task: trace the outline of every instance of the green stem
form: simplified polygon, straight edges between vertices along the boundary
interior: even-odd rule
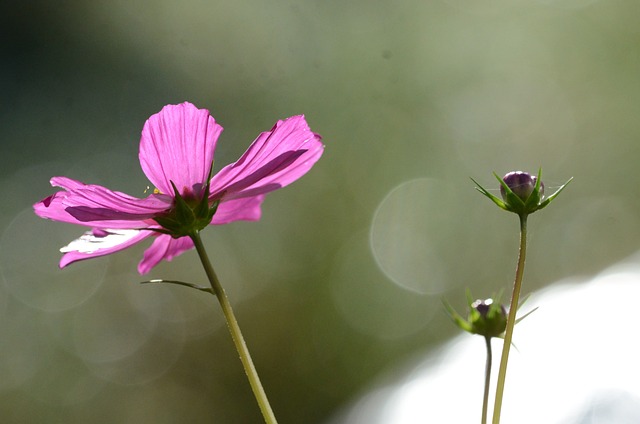
[[[521,288],[526,256],[527,218],[527,213],[520,216],[520,241],[519,254],[516,271],[511,301],[508,315],[503,347],[498,376],[494,406],[492,424],[499,424],[505,383],[508,359],[510,348],[512,343],[512,339]]]
[[[491,337],[485,336],[487,355],[485,373],[485,383],[483,399],[483,403],[481,424],[486,424],[487,418],[488,405],[489,397],[489,393],[491,374],[492,362],[492,358]]]
[[[252,389],[266,424],[278,424],[268,400],[252,360],[246,344],[225,292],[218,279],[211,264],[199,234],[196,233],[190,237],[193,241],[213,290],[222,308],[228,327]]]

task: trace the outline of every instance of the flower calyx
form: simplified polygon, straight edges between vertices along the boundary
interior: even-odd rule
[[[153,218],[162,228],[155,231],[170,235],[174,238],[178,238],[195,234],[209,225],[218,207],[219,199],[210,204],[208,199],[209,187],[209,183],[201,190],[199,195],[190,192],[181,195],[174,183],[170,181],[174,191],[174,206],[167,212]]]
[[[474,301],[470,306],[469,315],[469,321],[471,324],[471,333],[478,334],[487,337],[499,337],[506,329],[507,316],[506,311],[503,305],[490,298],[483,300],[479,299]]]
[[[526,172],[519,171],[509,172],[501,179],[494,171],[494,175],[499,182],[502,199],[492,194],[474,180],[471,180],[477,185],[476,189],[490,199],[499,207],[504,210],[515,213],[522,217],[530,214],[547,206],[573,179],[571,178],[555,192],[551,195],[545,198],[544,195],[544,185],[541,179],[541,169],[539,169],[537,177]]]
[[[446,309],[450,317],[459,328],[472,334],[482,335],[486,338],[499,337],[503,334],[506,328],[507,318],[507,314],[504,306],[497,300],[490,298],[473,300],[469,291],[467,291],[467,298],[469,310],[467,319],[465,319],[456,312],[447,302],[443,302]]]
[[[505,308],[501,303],[500,299],[503,293],[501,292],[491,298],[474,300],[469,290],[466,293],[469,311],[466,319],[456,312],[446,300],[442,301],[447,313],[456,326],[469,333],[480,335],[486,338],[503,338],[506,327],[508,314]],[[516,325],[539,308],[536,307],[514,320]],[[530,296],[525,296],[517,306],[518,312],[527,300]]]

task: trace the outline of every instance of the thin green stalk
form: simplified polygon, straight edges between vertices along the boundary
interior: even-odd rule
[[[512,343],[512,339],[521,288],[526,256],[527,218],[528,214],[523,214],[519,216],[520,218],[520,241],[519,254],[510,306],[508,315],[503,347],[498,376],[494,406],[492,424],[499,424],[505,383],[508,359],[510,348]]]
[[[199,234],[196,233],[190,237],[193,241],[213,290],[222,308],[230,332],[251,387],[265,421],[268,424],[278,424],[268,400],[252,360],[246,344],[225,292],[216,275],[206,252]]]
[[[489,394],[491,374],[492,362],[492,358],[491,337],[485,335],[486,348],[487,352],[485,374],[485,382],[483,399],[483,403],[481,424],[486,424],[487,420],[487,415],[489,398]]]

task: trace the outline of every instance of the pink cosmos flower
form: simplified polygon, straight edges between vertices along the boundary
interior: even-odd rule
[[[147,273],[163,259],[170,260],[194,246],[191,238],[164,223],[177,214],[180,204],[189,204],[193,209],[203,205],[208,214],[202,215],[207,221],[203,224],[224,224],[239,220],[259,220],[265,194],[287,185],[304,175],[322,155],[324,147],[319,136],[311,131],[302,115],[278,121],[270,131],[261,133],[237,162],[228,165],[211,178],[215,147],[222,128],[207,111],[186,102],[178,105],[168,105],[147,120],[144,126],[140,143],[139,158],[144,173],[155,187],[154,193],[143,199],[137,198],[96,185],[88,185],[63,176],[50,179],[52,186],[64,189],[35,204],[34,213],[44,218],[91,227],[90,231],[61,249],[64,254],[60,262],[61,268],[77,261],[106,255],[122,250],[147,238],[154,239],[137,268],[141,275]]]

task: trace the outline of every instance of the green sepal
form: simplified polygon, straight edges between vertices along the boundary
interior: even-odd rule
[[[180,193],[172,180],[170,182],[174,191],[175,206],[174,208],[176,215],[175,219],[179,222],[185,223],[189,223],[193,222],[196,218],[194,211],[191,207],[180,194]]]
[[[573,176],[553,194],[542,200],[541,189],[542,180],[541,177],[541,168],[539,168],[534,188],[528,198],[524,201],[516,194],[515,194],[503,179],[497,173],[493,172],[493,174],[501,186],[504,190],[504,200],[492,194],[485,189],[472,178],[471,179],[476,185],[476,189],[490,199],[499,207],[504,210],[518,214],[522,217],[530,214],[547,206],[551,201],[555,199],[558,195],[573,179]]]
[[[220,199],[216,199],[211,205],[208,210],[207,218],[206,220],[208,226],[211,221],[212,221],[214,214],[215,214],[220,203]]]
[[[443,306],[444,306],[449,316],[456,325],[464,331],[471,332],[471,324],[461,316],[453,308],[446,300],[442,299]]]
[[[554,193],[548,197],[542,202],[540,204],[538,208],[539,209],[541,209],[547,206],[550,202],[556,198],[559,194],[573,179],[573,177],[572,177],[564,184]]]
[[[221,200],[216,200],[210,206],[208,197],[209,189],[209,182],[202,191],[202,197],[198,199],[189,197],[186,199],[182,196],[173,182],[171,180],[171,184],[174,191],[174,204],[170,211],[162,215],[154,217],[154,220],[163,228],[156,231],[170,235],[175,238],[190,236],[200,231],[210,224]]]
[[[203,194],[200,200],[196,206],[193,210],[193,212],[196,218],[204,217],[208,217],[207,226],[217,209],[220,200],[215,201],[213,205],[210,206],[208,197],[210,185],[210,178],[208,178],[205,186],[203,190]],[[209,174],[211,176],[211,170]]]
[[[471,305],[470,310],[469,319],[472,325],[472,333],[491,338],[492,337],[498,337],[505,332],[507,320],[506,313],[501,304],[497,301],[492,301],[486,314],[484,317],[474,306],[475,302]]]
[[[515,320],[515,324],[517,324],[530,315],[534,312],[538,310],[539,307],[535,307],[535,308],[528,312],[524,315],[520,317]]]
[[[538,309],[540,307],[535,307],[535,308],[528,312],[524,315],[516,319],[515,324],[517,324],[523,320],[525,318],[530,315]],[[529,293],[520,301],[518,307],[518,311],[529,299],[531,294]]]
[[[483,300],[474,300],[469,289],[467,289],[466,293],[468,308],[468,315],[467,319],[464,318],[454,310],[448,302],[443,299],[442,302],[449,316],[456,325],[463,330],[472,334],[481,335],[485,337],[499,337],[504,331],[506,327],[506,314],[502,306],[499,302],[499,298],[500,294],[496,297],[496,301],[491,299]],[[487,313],[483,315],[474,305],[479,302],[488,308]],[[484,302],[491,301],[488,305]]]
[[[504,333],[506,326],[506,312],[501,304],[502,290],[490,299],[484,300],[474,300],[469,289],[466,289],[466,296],[469,310],[467,319],[463,318],[444,298],[442,301],[448,315],[457,326],[464,331],[490,338],[494,337],[499,338],[504,338]],[[481,302],[488,307],[487,313],[484,317],[474,304],[477,302]],[[515,324],[520,322],[538,309],[537,307],[516,319]],[[529,296],[527,296],[517,305],[518,310],[528,300]],[[488,306],[486,302],[489,300],[493,301]]]
[[[508,209],[504,201],[501,199],[492,194],[485,189],[478,183],[472,178],[470,178],[476,185],[476,190],[483,194],[496,204],[499,207],[503,209],[508,211]]]

